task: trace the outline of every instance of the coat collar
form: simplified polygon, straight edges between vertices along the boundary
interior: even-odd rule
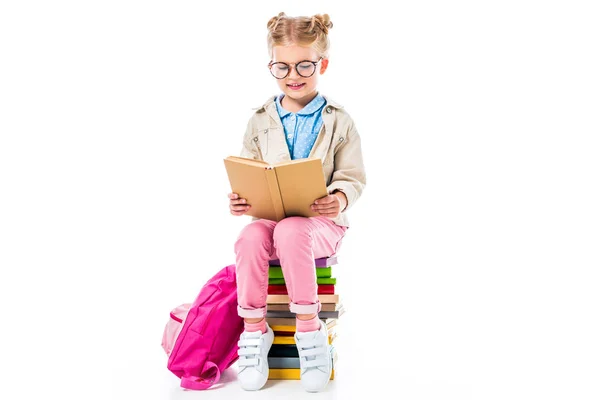
[[[277,97],[277,95],[273,95],[268,98],[263,105],[252,109],[256,111],[259,112],[270,110],[268,109],[272,107],[276,110],[276,106],[275,102]],[[323,95],[322,96],[326,102],[326,105],[329,106],[333,107],[337,109],[341,109],[344,107],[327,96]]]

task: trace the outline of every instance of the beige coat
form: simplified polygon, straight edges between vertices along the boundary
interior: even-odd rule
[[[333,220],[337,225],[349,226],[348,219],[346,213],[359,198],[366,184],[366,177],[361,148],[361,140],[353,121],[343,107],[323,95],[327,103],[322,111],[323,125],[308,157],[321,158],[328,191],[330,195],[336,189],[344,192],[348,200],[348,204],[344,211]],[[274,102],[276,96],[272,96],[260,107],[256,108],[255,112],[249,120],[243,142],[242,157],[258,159],[274,164],[291,160],[283,127]]]

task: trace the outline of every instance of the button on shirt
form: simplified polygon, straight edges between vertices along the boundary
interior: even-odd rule
[[[292,160],[308,157],[315,142],[323,123],[321,112],[326,103],[325,99],[319,94],[301,110],[296,113],[293,113],[284,109],[281,104],[281,100],[284,95],[282,94],[275,99],[278,113],[282,123],[290,155]]]

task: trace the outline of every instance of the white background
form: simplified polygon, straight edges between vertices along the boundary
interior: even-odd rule
[[[363,196],[349,213],[352,225],[340,250],[339,292],[348,311],[339,326],[339,376],[319,398],[362,398],[383,388],[389,393],[378,398],[443,399],[597,399],[600,395],[599,263],[600,227],[600,117],[600,16],[592,1],[454,1],[384,2],[284,2],[119,1],[3,1],[0,6],[0,301],[2,309],[0,397],[8,399],[51,398],[178,399],[222,398],[271,398],[300,392],[298,381],[272,384],[259,393],[243,393],[233,381],[211,392],[183,392],[167,368],[159,341],[171,307],[193,300],[202,284],[220,268],[234,262],[233,241],[248,219],[229,216],[226,195],[229,190],[222,158],[239,152],[246,123],[254,108],[279,91],[267,70],[266,23],[281,10],[292,16],[329,13],[332,19],[330,68],[320,79],[319,90],[345,106],[361,133],[368,183]]]

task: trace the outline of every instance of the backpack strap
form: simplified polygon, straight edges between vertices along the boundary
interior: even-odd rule
[[[220,371],[216,364],[206,360],[205,367],[205,373],[212,369],[216,370],[215,371],[215,375],[210,378],[206,379],[199,377],[192,376],[186,377],[182,377],[180,386],[183,388],[193,390],[204,390],[209,388],[215,384],[220,380]]]

